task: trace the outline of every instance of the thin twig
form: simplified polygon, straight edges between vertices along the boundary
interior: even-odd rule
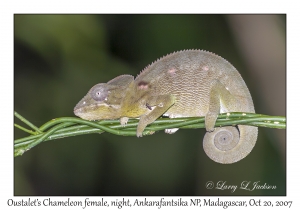
[[[91,122],[79,118],[71,117],[56,118],[47,122],[38,128],[16,112],[14,115],[30,127],[35,130],[35,132],[27,129],[19,125],[15,124],[15,127],[30,134],[29,136],[14,140],[15,157],[20,155],[39,144],[46,141],[67,137],[86,134],[108,132],[116,135],[131,136],[135,136],[138,123],[138,119],[132,119],[124,126],[120,125],[119,120],[104,120]],[[219,115],[215,125],[216,127],[238,125],[248,125],[260,127],[265,127],[281,129],[286,129],[286,118],[279,116],[273,116],[251,113],[240,113],[236,112],[234,113],[223,113]],[[205,128],[204,117],[190,117],[188,118],[160,118],[148,126],[147,126],[142,135],[148,135],[152,134],[156,131],[172,128],[190,129],[199,128]]]
[[[14,112],[14,115],[18,118],[23,122],[33,129],[38,133],[42,133],[39,129],[39,128],[34,125],[22,116],[16,112]]]

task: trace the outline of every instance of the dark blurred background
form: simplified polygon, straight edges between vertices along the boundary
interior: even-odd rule
[[[98,83],[105,82],[121,74],[137,75],[144,67],[162,56],[175,51],[186,49],[202,49],[216,53],[226,59],[236,67],[243,77],[252,95],[257,113],[285,116],[286,104],[286,15],[281,15],[14,15],[14,110],[38,126],[54,118],[60,117],[73,116],[73,108],[92,86]],[[205,129],[181,130],[171,136],[162,132],[141,138],[117,136],[106,133],[71,137],[43,143],[14,159],[14,195],[21,195],[162,195],[184,196],[189,195],[286,195],[286,131],[267,128],[259,128],[259,134],[256,146],[246,158],[234,164],[224,165],[216,163],[207,157],[202,148],[202,141]],[[276,186],[276,190],[237,190],[233,193],[229,190],[205,189],[207,181],[226,181],[226,185],[239,185],[244,181],[256,182]],[[24,132],[15,129],[15,139],[27,136]]]

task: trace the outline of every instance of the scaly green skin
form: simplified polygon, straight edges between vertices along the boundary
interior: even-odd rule
[[[245,83],[238,71],[228,62],[219,56],[209,52],[198,50],[185,50],[164,56],[147,67],[135,79],[130,75],[122,75],[106,83],[101,83],[94,86],[82,100],[78,103],[74,109],[75,115],[88,120],[113,119],[119,119],[122,125],[126,124],[129,118],[140,118],[137,130],[137,136],[141,137],[142,133],[146,126],[154,121],[162,115],[168,116],[172,118],[177,117],[184,117],[205,116],[205,122],[207,133],[204,138],[204,149],[208,156],[215,161],[221,163],[232,163],[238,161],[246,156],[250,153],[256,142],[258,130],[256,127],[239,125],[238,130],[234,127],[214,128],[215,122],[219,113],[230,112],[255,112],[251,96]],[[174,133],[177,129],[166,129],[166,133]]]

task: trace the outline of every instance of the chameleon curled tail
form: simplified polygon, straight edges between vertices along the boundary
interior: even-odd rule
[[[252,150],[255,145],[257,137],[258,129],[257,127],[243,125],[239,125],[238,128],[229,126],[225,127],[217,128],[212,132],[207,132],[204,137],[203,142],[203,146],[204,150],[208,157],[209,157],[216,162],[224,164],[228,164],[236,162],[242,159],[248,155]]]

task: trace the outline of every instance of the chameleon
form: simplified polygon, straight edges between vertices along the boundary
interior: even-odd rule
[[[208,157],[217,163],[226,164],[234,163],[246,157],[252,150],[255,145],[257,139],[258,131],[257,127],[245,125],[218,127],[215,128],[215,123],[219,113],[238,112],[246,112],[255,113],[253,102],[249,91],[243,79],[240,74],[233,65],[223,58],[213,53],[202,50],[182,50],[163,56],[144,68],[136,78],[131,75],[121,75],[113,79],[106,83],[101,83],[97,84],[91,88],[83,99],[78,102],[74,109],[74,114],[79,117],[86,120],[120,119],[120,124],[125,126],[130,118],[139,118],[137,129],[137,137],[141,137],[146,126],[150,124],[161,116],[166,116],[170,118],[183,117],[191,117],[204,116],[205,122],[206,133],[203,139],[203,148]],[[179,128],[165,129],[166,133],[171,134],[176,132]]]

